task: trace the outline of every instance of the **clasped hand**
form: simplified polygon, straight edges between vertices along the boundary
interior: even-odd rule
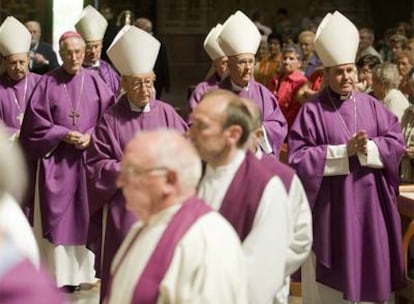
[[[347,152],[349,156],[353,156],[357,154],[358,152],[362,153],[367,154],[368,146],[368,136],[365,130],[361,130],[354,134],[350,139],[347,144]]]
[[[88,147],[90,142],[90,135],[86,133],[84,134],[81,133],[77,131],[72,131],[68,132],[63,140],[65,142],[69,144],[71,144],[75,146],[75,148],[82,150]]]

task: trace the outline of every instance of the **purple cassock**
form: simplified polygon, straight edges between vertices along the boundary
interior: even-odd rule
[[[172,218],[151,255],[149,260],[139,278],[133,294],[132,303],[150,304],[157,303],[160,291],[159,287],[164,277],[168,270],[175,253],[175,248],[182,238],[196,221],[213,210],[201,200],[194,197],[185,201],[182,206]],[[139,234],[139,231],[130,245],[132,245]],[[124,256],[128,253],[128,249]],[[123,263],[121,259],[120,264]]]
[[[4,124],[9,135],[16,134],[20,129],[23,116],[28,100],[37,82],[40,78],[40,75],[29,72],[26,77],[16,82],[8,77],[7,73],[4,73],[0,78],[0,96],[1,100],[0,105],[0,119]]]
[[[229,76],[216,85],[210,85],[206,82],[202,82],[194,91],[189,100],[189,113],[191,113],[206,92],[218,88],[232,91],[240,97],[248,98],[254,101],[261,111],[263,118],[263,125],[265,129],[271,146],[273,150],[273,154],[278,157],[280,153],[281,147],[287,134],[287,123],[281,111],[277,100],[269,90],[261,84],[253,80],[250,81],[246,89],[237,92],[232,89],[232,84]]]
[[[356,109],[351,99],[342,101],[331,91],[331,101],[326,88],[319,96],[303,105],[289,135],[289,162],[300,177],[308,196],[313,215],[313,227],[314,235],[313,250],[317,258],[316,279],[321,283],[343,292],[344,298],[349,301],[365,301],[382,302],[390,299],[392,291],[400,287],[403,280],[403,262],[401,240],[401,227],[396,198],[398,191],[398,166],[405,149],[405,144],[398,119],[381,104],[369,95],[353,92],[356,105]],[[376,169],[360,165],[357,156],[349,157],[349,175],[323,176],[327,152],[327,145],[345,145],[349,139],[347,132],[357,130],[366,130],[368,136],[378,148],[384,168]]]
[[[260,201],[265,188],[273,175],[268,169],[265,169],[258,159],[250,152],[246,152],[246,157],[238,169],[226,192],[219,210],[220,214],[231,224],[236,231],[242,243],[251,230]]]
[[[21,143],[27,157],[31,161],[40,159],[39,186],[40,205],[42,220],[43,237],[58,245],[81,245],[86,243],[89,219],[87,194],[85,158],[86,150],[79,150],[74,146],[63,141],[68,132],[77,130],[82,133],[91,133],[105,110],[116,101],[114,96],[100,77],[87,69],[82,69],[75,75],[69,75],[61,68],[59,68],[42,77],[35,88],[27,106],[20,136]],[[32,178],[36,175],[31,173]]]
[[[104,296],[110,272],[110,265],[115,254],[132,224],[137,220],[135,216],[125,208],[125,200],[121,192],[116,186],[116,180],[120,171],[120,162],[123,156],[123,149],[139,130],[152,130],[160,128],[174,128],[185,134],[188,126],[171,106],[159,100],[151,100],[149,104],[150,110],[141,112],[133,111],[125,95],[123,95],[118,102],[105,113],[101,121],[97,126],[92,137],[93,143],[88,150],[87,157],[87,164],[89,176],[89,198],[91,219],[88,238],[88,246],[96,255],[96,268],[98,276],[102,278],[101,292]],[[102,229],[103,211],[104,206],[108,206],[108,213],[106,221],[105,240],[102,240],[103,233]],[[104,253],[101,252],[102,241],[104,241]]]
[[[120,91],[120,77],[118,73],[112,68],[110,64],[105,61],[101,59],[99,61],[99,66],[85,66],[85,68],[98,72],[98,73],[104,81],[107,84],[114,95],[114,96],[118,96]]]

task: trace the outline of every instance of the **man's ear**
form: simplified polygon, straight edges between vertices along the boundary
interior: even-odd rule
[[[230,125],[225,131],[230,142],[236,146],[238,146],[239,141],[242,136],[243,132],[242,127],[238,125]]]
[[[257,128],[257,129],[253,131],[255,135],[258,139],[260,139],[264,137],[264,132],[262,127],[261,127]]]

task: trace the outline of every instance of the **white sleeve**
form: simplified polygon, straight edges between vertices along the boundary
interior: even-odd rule
[[[377,146],[374,141],[369,140],[368,143],[368,150],[367,154],[362,153],[358,153],[357,155],[361,166],[372,167],[370,168],[380,169],[384,167],[383,163],[381,159],[379,151]]]
[[[289,207],[291,222],[291,233],[287,256],[286,272],[286,276],[290,276],[299,268],[309,255],[312,245],[312,215],[306,194],[299,178],[295,175],[292,182],[289,194]]]
[[[349,162],[347,150],[345,145],[327,145],[327,156],[324,170],[323,175],[326,176],[344,175],[349,174]]]
[[[266,154],[271,154],[273,151],[272,146],[268,138],[267,132],[264,126],[262,124],[262,128],[264,136],[261,138],[259,144],[262,149],[265,153]]]
[[[266,187],[261,198],[251,231],[242,244],[247,272],[247,279],[249,303],[271,303],[273,298],[278,291],[284,284],[286,259],[286,255],[288,244],[288,228],[287,224],[288,212],[287,208],[288,198],[284,186],[278,177],[273,177],[269,182]]]

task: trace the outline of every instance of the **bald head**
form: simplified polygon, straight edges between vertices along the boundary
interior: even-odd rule
[[[184,136],[177,131],[166,129],[160,129],[153,131],[140,131],[127,146],[125,152],[138,162],[144,158],[144,163],[151,163],[153,167],[162,168],[167,168],[176,174],[177,181],[177,195],[184,195],[193,194],[201,176],[201,161],[196,150]]]

